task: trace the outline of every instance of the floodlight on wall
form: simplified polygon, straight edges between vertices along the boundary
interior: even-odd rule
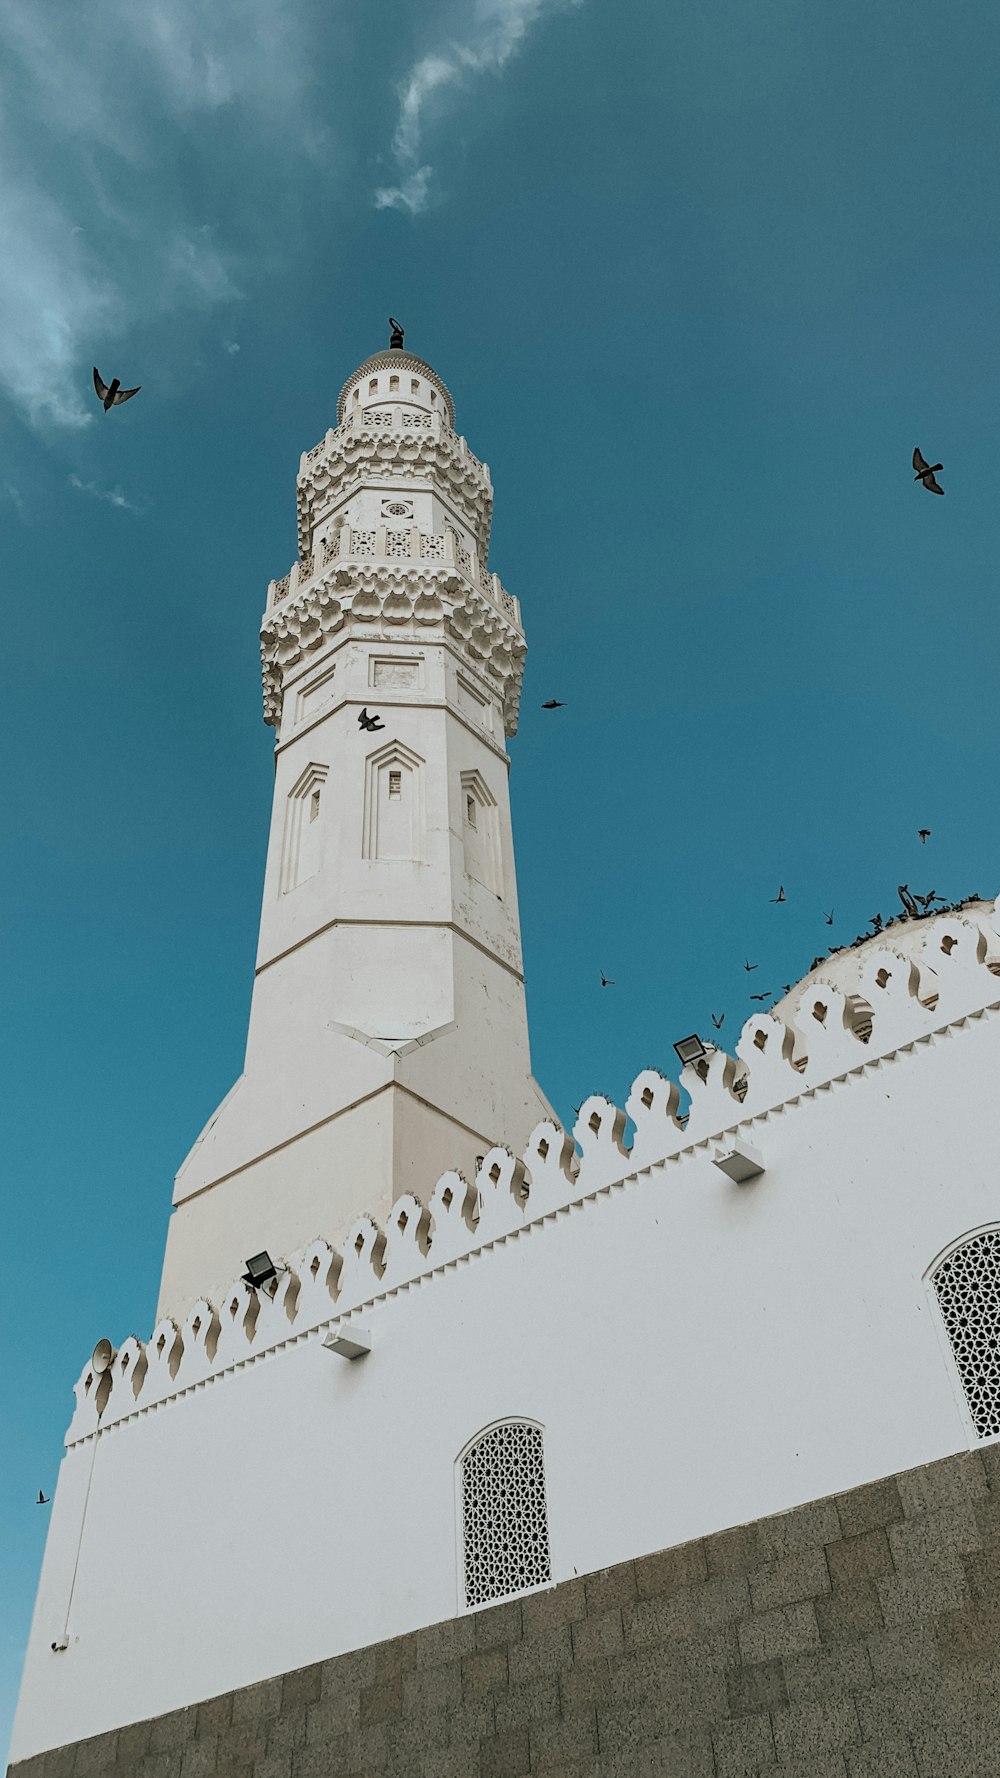
[[[368,1330],[355,1326],[338,1330],[332,1331],[323,1341],[323,1348],[349,1359],[355,1359],[371,1351],[371,1338]]]
[[[707,1047],[696,1034],[679,1041],[673,1045],[682,1065],[694,1064],[704,1059],[708,1053]]]
[[[109,1340],[101,1339],[94,1348],[91,1360],[91,1369],[96,1375],[101,1375],[109,1369],[115,1357],[115,1350]]]
[[[719,1147],[712,1156],[713,1164],[726,1174],[733,1181],[741,1184],[764,1173],[764,1161],[758,1150],[745,1140],[739,1139],[727,1147]]]
[[[277,1281],[277,1269],[267,1252],[263,1251],[246,1261],[246,1272],[241,1276],[251,1289],[257,1290],[266,1286],[273,1281],[272,1293]]]

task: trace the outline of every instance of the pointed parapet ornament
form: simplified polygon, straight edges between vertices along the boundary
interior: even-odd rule
[[[764,1161],[758,1150],[742,1137],[730,1143],[719,1146],[712,1156],[713,1164],[736,1183],[741,1184],[764,1173]]]
[[[367,1330],[356,1326],[348,1326],[341,1329],[333,1330],[323,1341],[323,1348],[349,1359],[355,1359],[371,1351],[371,1336]]]

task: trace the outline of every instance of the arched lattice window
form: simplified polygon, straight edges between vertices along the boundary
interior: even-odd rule
[[[969,1239],[949,1254],[936,1268],[932,1281],[977,1435],[982,1439],[1000,1432],[1000,1229],[991,1229]]]
[[[540,1427],[514,1420],[491,1427],[467,1450],[460,1464],[465,1604],[471,1606],[501,1598],[551,1580],[542,1437]]]

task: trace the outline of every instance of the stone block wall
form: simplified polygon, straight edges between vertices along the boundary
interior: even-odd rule
[[[15,1764],[8,1778],[656,1778],[993,1778],[1000,1772],[1000,1451],[997,1444],[591,1574]]]

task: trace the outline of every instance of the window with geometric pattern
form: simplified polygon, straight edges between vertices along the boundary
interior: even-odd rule
[[[465,1453],[460,1464],[461,1502],[465,1604],[471,1607],[551,1581],[542,1432],[537,1425],[511,1420],[491,1427]]]
[[[985,1438],[1000,1433],[1000,1228],[977,1234],[952,1251],[936,1268],[932,1280],[967,1402],[978,1437]]]

